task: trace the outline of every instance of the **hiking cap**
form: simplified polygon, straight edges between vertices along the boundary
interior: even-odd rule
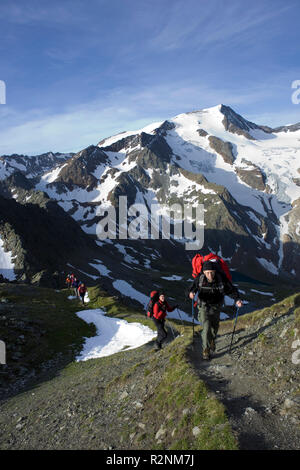
[[[205,263],[204,261],[203,267],[203,271],[209,270],[212,271],[216,271],[216,267],[215,263],[210,261],[206,261]]]

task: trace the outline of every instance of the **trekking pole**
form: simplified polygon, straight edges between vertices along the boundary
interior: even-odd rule
[[[168,321],[167,324],[168,326],[171,330],[174,338],[175,340],[175,334],[173,329],[170,323]]]
[[[193,334],[192,339],[193,337],[193,343],[194,341],[194,297],[192,300],[192,320],[193,318],[192,323],[192,328]]]
[[[177,312],[181,321],[183,328],[184,326],[183,321],[180,314],[178,307],[177,308]]]
[[[239,309],[239,308],[238,306],[236,309],[236,314],[235,319],[233,332],[232,333],[231,342],[229,350],[229,354],[231,353],[231,349],[233,340],[233,338],[235,331],[238,315]]]

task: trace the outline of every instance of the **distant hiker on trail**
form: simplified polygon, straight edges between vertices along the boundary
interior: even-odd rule
[[[67,288],[70,289],[71,287],[72,281],[71,276],[72,275],[68,274],[66,280]]]
[[[215,351],[215,343],[220,321],[220,314],[224,301],[224,294],[228,295],[234,298],[237,307],[241,307],[243,305],[239,295],[238,289],[231,283],[227,277],[223,275],[217,270],[216,263],[209,261],[205,261],[202,268],[202,272],[197,276],[190,290],[189,296],[192,300],[198,292],[198,301],[199,321],[201,322],[203,327],[202,332],[202,337],[203,359],[210,360],[210,353]]]
[[[78,297],[78,288],[80,284],[80,281],[78,280],[77,279],[75,276],[72,282],[72,287],[74,290],[76,297]]]
[[[162,342],[166,339],[167,335],[167,331],[165,329],[165,319],[167,315],[166,311],[171,312],[176,308],[178,308],[178,305],[171,307],[165,299],[164,293],[160,293],[158,301],[153,305],[153,314],[152,318],[155,324],[157,329],[156,350],[160,350],[162,347]]]
[[[79,287],[78,288],[78,294],[79,298],[81,298],[82,303],[84,306],[84,298],[87,291],[87,289],[84,283],[81,283]]]

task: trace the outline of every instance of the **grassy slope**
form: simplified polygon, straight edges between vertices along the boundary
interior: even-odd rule
[[[102,407],[106,410],[114,410],[111,435],[115,448],[166,449],[236,449],[236,441],[228,423],[224,408],[207,390],[204,383],[199,381],[187,359],[186,352],[192,341],[192,331],[190,326],[183,326],[178,322],[172,321],[173,328],[184,335],[169,343],[162,352],[156,353],[145,346],[136,350],[121,352],[111,357],[106,357],[79,363],[72,361],[54,377],[37,385],[32,389],[15,396],[2,405],[1,425],[5,436],[10,436],[3,448],[59,448],[63,445],[68,448],[103,448],[97,440],[90,441],[88,437],[95,432],[97,437],[99,423],[91,417],[97,407],[101,408],[102,421],[105,419]],[[37,357],[53,357],[58,353],[66,354],[71,347],[73,359],[82,344],[82,337],[94,335],[94,326],[84,324],[74,313],[82,308],[77,301],[67,300],[68,291],[56,292],[50,290],[23,286],[18,288],[9,286],[0,293],[15,306],[21,306],[30,321],[38,322],[46,332],[38,344],[33,342],[29,345],[37,366]],[[78,413],[79,430],[70,443],[67,436],[63,437],[64,424],[60,427],[62,436],[56,442],[53,431],[46,439],[47,434],[51,429],[51,425],[40,427],[41,413],[47,410],[47,419],[55,416],[54,421],[64,423],[56,405],[57,396],[62,407],[71,399],[70,390],[74,391],[73,398],[77,396],[78,406],[85,410]],[[122,318],[130,322],[139,321],[153,328],[152,322],[139,312],[118,303],[98,287],[88,289],[91,301],[86,308],[105,308],[108,315]],[[125,389],[129,391],[135,387],[136,396],[142,401],[143,409],[142,417],[147,433],[138,427],[138,423],[134,421],[127,427],[125,419],[130,415],[132,420],[137,419],[130,403],[125,400],[123,407],[119,405],[119,397]],[[15,410],[22,408],[24,414],[28,410],[29,420],[26,428],[29,436],[19,443],[14,421]],[[99,370],[104,381],[101,386],[106,391],[97,405],[94,400],[99,390]],[[33,390],[35,394],[35,406],[31,403]],[[150,392],[144,395],[142,388],[149,388]],[[161,438],[155,437],[160,428],[162,432]],[[38,444],[45,434],[45,441]],[[194,435],[192,429],[199,434]],[[129,437],[135,433],[134,439]]]
[[[292,329],[300,329],[300,294],[296,293],[285,298],[279,302],[274,304],[271,306],[240,316],[239,317],[238,328],[243,328],[247,326],[251,326],[269,317],[273,318],[287,315],[289,313],[293,312],[294,318],[293,325]],[[222,322],[222,327],[221,332],[225,332],[232,329],[233,321],[234,320],[230,321]]]
[[[270,306],[239,317],[236,328],[236,333],[256,329],[255,338],[248,344],[246,344],[240,352],[241,356],[245,357],[249,354],[253,354],[253,360],[258,359],[255,365],[257,372],[265,375],[265,382],[271,393],[275,393],[281,390],[285,396],[290,393],[291,383],[297,384],[297,368],[291,363],[291,356],[294,351],[292,344],[299,338],[300,332],[300,293],[296,293]],[[219,334],[225,334],[233,330],[233,320],[221,323]],[[298,383],[290,397],[296,396],[300,397],[300,388]],[[251,362],[248,358],[247,365],[251,367]],[[272,329],[267,327],[272,324]]]
[[[143,364],[145,380],[152,382],[154,375],[160,372],[162,363],[164,364],[164,372],[152,398],[144,403],[144,411],[148,425],[146,434],[140,433],[139,437],[141,448],[146,444],[145,448],[178,449],[236,449],[236,442],[228,423],[224,408],[215,398],[210,396],[203,382],[199,381],[186,357],[186,349],[192,344],[192,331],[191,326],[184,326],[178,321],[168,321],[170,325],[181,334],[160,353],[164,358],[160,358],[157,354],[152,352],[149,359]],[[113,298],[101,295],[99,288],[90,289],[91,307],[105,308],[107,314],[131,321],[138,321],[153,329],[153,324],[151,320],[127,307],[116,304]],[[155,435],[161,420],[162,429],[166,428],[163,439],[155,441]],[[193,437],[191,429],[197,427],[199,429],[197,437]],[[133,380],[135,367],[127,372]],[[123,381],[126,374],[126,370],[123,374]]]
[[[38,288],[26,285],[6,284],[0,284],[0,301],[4,308],[0,312],[1,321],[0,326],[1,338],[7,344],[7,363],[14,367],[18,367],[12,359],[13,349],[18,343],[19,336],[24,333],[26,341],[20,346],[22,357],[22,361],[34,368],[39,366],[44,362],[53,358],[57,353],[72,358],[76,352],[82,348],[83,336],[92,336],[96,333],[94,325],[88,325],[75,314],[78,309],[78,302],[74,303],[67,299],[71,292],[58,292],[52,289]]]
[[[32,403],[32,389],[16,396],[3,404],[0,425],[3,431],[0,435],[0,448],[105,448],[100,438],[99,430],[107,418],[106,442],[112,442],[115,449],[237,449],[237,442],[228,422],[224,407],[198,378],[188,360],[188,351],[192,343],[192,327],[175,321],[168,321],[181,334],[157,354],[148,345],[136,350],[126,351],[111,356],[78,363],[73,360],[82,346],[84,336],[94,336],[95,329],[78,318],[74,312],[82,309],[78,302],[66,299],[69,293],[25,286],[1,285],[0,295],[8,300],[13,307],[14,315],[20,318],[25,316],[33,323],[39,324],[45,331],[38,341],[33,338],[24,346],[34,365],[43,359],[50,359],[59,353],[68,356],[71,362],[52,379],[34,388],[35,399]],[[91,301],[86,308],[105,308],[109,316],[120,317],[130,322],[139,321],[153,329],[153,323],[138,311],[118,303],[97,286],[89,289]],[[295,316],[293,328],[300,328],[300,296],[296,294],[269,308],[240,317],[238,328],[258,322],[271,315],[285,315],[293,309]],[[15,431],[17,408],[29,416],[24,441],[19,441],[20,433]],[[58,409],[68,407],[68,414],[77,422],[73,427],[66,426],[67,418]],[[221,334],[232,329],[232,320],[221,324]],[[141,402],[143,412],[139,415],[134,408],[135,400]],[[128,396],[120,402],[120,397],[125,390]],[[43,419],[48,420],[46,427]],[[4,442],[4,436],[9,438]]]

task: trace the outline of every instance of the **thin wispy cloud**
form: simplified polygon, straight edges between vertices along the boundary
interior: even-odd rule
[[[192,16],[193,9],[189,8],[190,2],[181,1],[170,8],[170,14],[165,24],[157,35],[150,41],[153,47],[159,47],[163,50],[168,50],[184,48],[186,43],[190,43],[191,47],[206,47],[212,44],[221,43],[225,48],[226,42],[236,38],[242,40],[242,35],[259,26],[264,26],[274,19],[280,19],[282,14],[294,8],[294,5],[285,5],[279,8],[269,9],[266,11],[263,4],[256,5],[248,4],[246,9],[242,2],[225,2],[218,0],[208,2],[197,2],[199,14]]]
[[[63,2],[56,2],[50,3],[44,0],[33,0],[25,2],[21,2],[17,0],[10,0],[12,1],[0,4],[0,14],[2,18],[5,18],[5,21],[17,24],[24,25],[44,24],[69,25],[75,23],[79,25],[84,23],[89,18],[85,13],[85,9],[82,2],[66,0]]]

